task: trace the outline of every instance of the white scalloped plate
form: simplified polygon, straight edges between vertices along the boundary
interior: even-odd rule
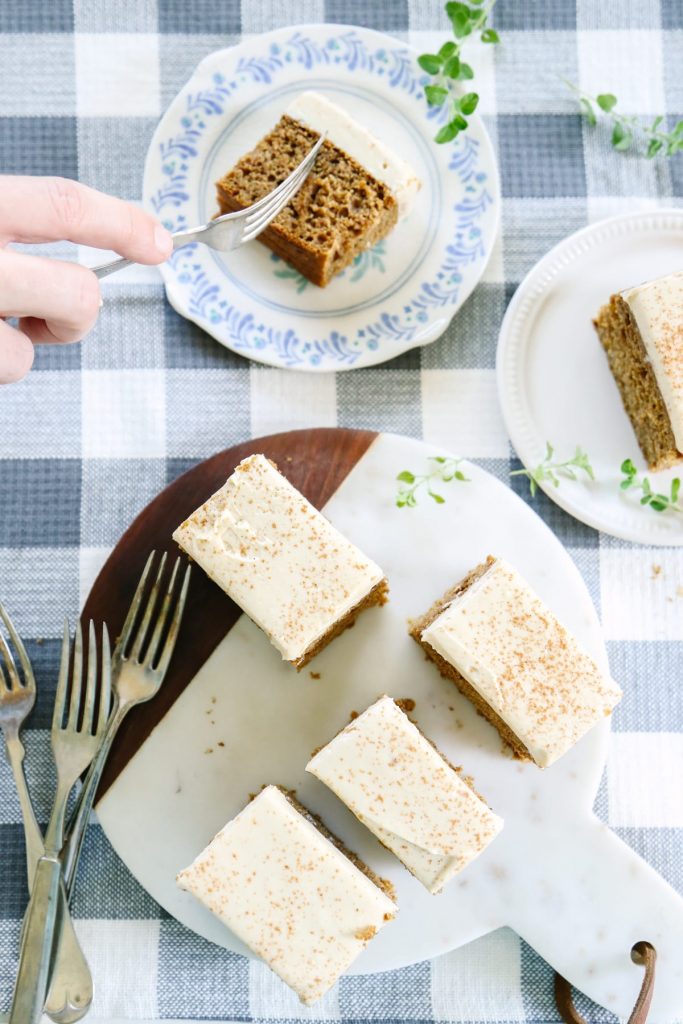
[[[544,484],[545,494],[577,520],[613,536],[649,545],[683,546],[683,517],[640,507],[636,493],[619,491],[621,462],[629,456],[643,471],[646,467],[591,321],[612,292],[683,268],[683,210],[666,209],[614,217],[578,231],[547,253],[522,281],[508,308],[501,328],[497,356],[498,393],[508,433],[523,464],[530,469],[544,458],[546,440],[553,444],[558,456],[571,456],[578,444],[588,452],[597,476],[596,482],[563,480],[559,488]],[[665,490],[680,469],[649,475],[657,490]]]
[[[474,114],[468,131],[452,144],[438,146],[432,139],[446,111],[427,107],[422,85],[427,79],[416,63],[416,52],[396,39],[362,28],[334,24],[283,28],[206,56],[164,114],[156,130],[147,155],[143,187],[144,204],[173,230],[207,222],[217,210],[214,183],[268,131],[296,95],[305,89],[318,90],[369,126],[411,164],[424,184],[411,213],[376,248],[362,254],[324,289],[318,289],[256,241],[229,253],[217,253],[199,244],[183,247],[161,268],[170,305],[227,347],[254,360],[280,367],[317,371],[342,370],[379,363],[438,338],[483,275],[497,233],[500,205],[498,173],[491,143],[481,118]]]

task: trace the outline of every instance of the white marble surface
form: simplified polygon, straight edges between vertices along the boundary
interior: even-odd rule
[[[593,816],[591,809],[606,756],[610,724],[602,722],[567,755],[546,771],[510,760],[494,731],[428,662],[406,632],[406,622],[488,552],[512,561],[601,664],[607,661],[597,616],[578,572],[558,540],[513,492],[475,466],[466,467],[472,482],[440,485],[447,503],[437,506],[424,494],[415,510],[395,508],[395,474],[406,468],[419,473],[437,450],[417,441],[382,434],[324,509],[334,523],[386,570],[392,588],[388,606],[370,610],[299,675],[282,661],[259,630],[243,616],[99,804],[99,818],[115,849],[142,884],[169,912],[198,933],[228,948],[243,951],[232,935],[174,883],[175,876],[262,783],[275,782],[296,788],[301,799],[374,868],[397,884],[400,916],[375,939],[355,965],[360,973],[391,969],[442,953],[509,923],[578,988],[624,1017],[632,1008],[643,975],[629,960],[633,942],[649,938],[659,951],[658,976],[652,1019],[670,1021],[683,1013],[683,902],[672,889]],[[310,753],[345,723],[351,710],[361,710],[384,691],[416,700],[415,719],[455,764],[463,764],[488,802],[506,820],[502,835],[438,897],[430,896],[321,784],[303,771]]]

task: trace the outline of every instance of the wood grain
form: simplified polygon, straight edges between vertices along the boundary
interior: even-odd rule
[[[111,637],[118,637],[142,570],[151,550],[168,551],[174,558],[179,550],[171,537],[175,528],[224,483],[239,462],[251,454],[262,453],[275,462],[286,477],[318,508],[322,508],[377,436],[375,432],[330,428],[286,432],[248,441],[223,451],[194,467],[172,483],[153,500],[134,521],[122,537],[97,577],[83,609],[83,621],[107,622]],[[196,566],[192,576],[185,613],[176,648],[167,676],[156,698],[134,709],[125,720],[115,741],[99,787],[98,799],[104,794],[240,616],[242,611]]]

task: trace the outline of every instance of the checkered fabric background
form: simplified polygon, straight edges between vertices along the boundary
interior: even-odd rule
[[[652,162],[612,153],[605,132],[583,125],[560,75],[593,91],[614,90],[629,112],[683,117],[683,0],[499,0],[494,19],[504,44],[475,54],[484,115],[501,163],[503,201],[501,237],[483,281],[439,342],[375,368],[319,377],[259,367],[223,349],[168,307],[157,271],[138,267],[104,283],[101,320],[83,346],[40,349],[28,380],[0,390],[0,593],[26,639],[37,671],[40,697],[26,734],[28,772],[40,817],[46,817],[51,793],[48,730],[63,615],[74,619],[95,573],[131,519],[169,481],[197,461],[239,440],[286,428],[337,424],[418,435],[477,460],[529,500],[524,484],[508,476],[515,462],[496,403],[494,364],[497,334],[506,304],[524,274],[554,243],[585,224],[619,212],[682,204],[683,156]],[[205,54],[276,26],[328,20],[371,26],[428,48],[447,31],[440,0],[156,0],[0,0],[0,170],[5,173],[62,174],[134,201],[140,197],[143,156],[159,115]],[[384,975],[345,979],[310,1013],[263,967],[204,942],[167,916],[131,877],[96,824],[90,828],[72,912],[97,983],[93,1018],[388,1021],[555,1022],[550,968],[510,931],[503,930],[442,958]],[[678,889],[683,889],[683,687],[677,674],[683,652],[683,550],[650,550],[615,541],[573,521],[541,495],[532,502],[576,560],[601,614],[613,671],[627,694],[615,717],[609,765],[597,802],[599,814]],[[21,916],[27,899],[20,814],[5,762],[0,765],[0,1011],[8,1010]],[[96,263],[94,254],[65,245],[50,247],[54,254]],[[594,1022],[614,1019],[584,1000],[580,1007]]]

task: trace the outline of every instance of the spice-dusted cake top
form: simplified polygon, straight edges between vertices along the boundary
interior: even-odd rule
[[[385,144],[341,108],[319,93],[309,90],[299,95],[287,108],[286,114],[321,134],[325,133],[329,141],[343,150],[374,177],[388,186],[398,203],[400,217],[407,215],[422,184],[411,167]]]
[[[407,867],[432,892],[439,892],[449,879],[473,860],[498,833],[504,824],[463,780],[390,697],[384,696],[354,720],[312,758],[306,769],[333,790],[354,813]]]
[[[387,895],[305,817],[276,786],[267,787],[214,837],[210,845],[176,878],[180,887],[191,892],[280,976],[296,992],[304,1003],[313,1003],[331,987],[383,925],[394,916],[397,907]]]
[[[383,571],[331,525],[262,454],[244,459],[222,487],[172,534],[179,545],[224,589],[265,632],[286,660],[296,661],[354,607],[384,578]]]
[[[497,558],[486,571],[452,601],[440,615],[422,632],[422,639],[447,661],[455,667],[521,741],[539,767],[548,767],[618,703],[622,693],[614,681],[604,674],[515,569],[503,560]]]
[[[621,292],[622,297],[629,306],[634,317],[659,387],[667,411],[678,450],[683,452],[683,270]]]

